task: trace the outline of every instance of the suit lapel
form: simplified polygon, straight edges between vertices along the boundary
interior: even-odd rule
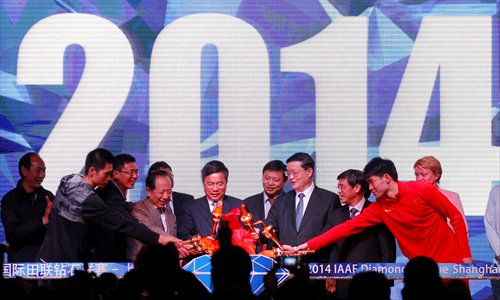
[[[296,208],[295,203],[296,193],[293,189],[288,195],[288,198],[284,198],[279,201],[284,201],[285,206],[286,204],[285,211],[285,215],[291,216],[290,220],[291,224],[291,228],[294,228],[298,233],[299,229],[296,226],[296,221],[295,223],[296,217]],[[282,200],[287,200],[285,201]]]
[[[200,217],[200,231],[207,230],[209,230],[208,231],[210,235],[212,224],[212,222],[210,209],[208,205],[208,201],[206,197],[200,198],[200,202],[198,208],[199,208],[199,212],[198,216]]]
[[[265,211],[264,192],[263,192],[258,202],[257,211],[259,215],[256,217],[261,220],[265,220]]]
[[[342,222],[344,222],[350,219],[349,205],[345,205],[341,207],[342,211],[341,215],[342,217]]]
[[[161,221],[161,217],[160,213],[154,205],[148,205],[149,208],[151,212],[151,215],[155,216],[155,222],[159,228],[163,229],[166,233],[166,231],[163,227],[163,225]]]
[[[258,194],[251,198],[251,200],[246,203],[247,205],[247,209],[252,213],[253,221],[255,222],[259,220],[265,221],[265,212],[264,201],[264,197],[263,193],[259,194]]]
[[[225,197],[222,199],[223,203],[222,201],[223,209],[223,215],[229,212],[232,208],[229,202],[229,200],[227,196],[223,196]]]
[[[316,209],[318,206],[320,199],[318,192],[318,188],[315,186],[309,200],[302,219],[299,230],[297,231],[300,231],[310,219],[314,218]]]
[[[154,205],[148,200],[147,200],[143,203],[148,213],[153,219],[154,224],[159,228],[163,228],[163,226],[161,223],[160,215],[158,211]]]
[[[306,208],[302,217],[302,221],[300,222],[300,226],[298,232],[300,232],[304,226],[309,220],[310,218],[314,216],[314,206],[315,208],[319,197],[316,193],[317,188],[315,186],[314,189],[312,193]]]

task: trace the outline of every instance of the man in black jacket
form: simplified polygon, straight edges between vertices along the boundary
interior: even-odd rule
[[[3,196],[1,204],[1,216],[6,235],[6,239],[9,244],[8,258],[9,262],[34,262],[37,253],[45,235],[54,196],[50,191],[46,190],[42,187],[42,183],[45,177],[46,168],[43,160],[37,153],[29,152],[22,156],[18,164],[18,168],[21,178],[18,182],[16,187]]]
[[[244,199],[243,203],[244,203],[247,209],[252,215],[252,222],[256,222],[260,220],[264,221],[267,217],[269,211],[273,205],[283,193],[283,189],[287,181],[286,168],[285,164],[279,160],[274,160],[269,162],[263,167],[262,174],[262,183],[264,191]],[[267,249],[267,245],[265,239],[261,239],[261,241],[257,246],[257,253]],[[263,226],[257,225],[256,227],[262,232]],[[264,242],[264,246],[260,245]]]
[[[132,203],[127,201],[127,193],[129,189],[133,189],[136,181],[139,175],[139,171],[135,162],[135,158],[128,154],[120,154],[115,157],[113,164],[112,178],[104,188],[99,188],[95,191],[103,201],[111,208],[122,215],[125,218],[134,219],[131,214]],[[92,257],[93,261],[108,262],[120,262],[127,261],[126,255],[127,243],[126,235],[110,229],[100,224],[96,224],[91,227],[90,238]]]
[[[190,239],[193,235],[200,234],[203,238],[212,234],[212,213],[216,207],[222,204],[222,214],[226,214],[234,208],[240,208],[242,201],[226,194],[229,172],[226,166],[220,161],[214,160],[207,163],[203,168],[201,172],[205,196],[189,202],[184,208],[185,215],[177,229],[178,236],[184,240]]]

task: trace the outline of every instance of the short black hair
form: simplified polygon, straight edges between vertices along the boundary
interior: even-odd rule
[[[267,170],[274,171],[278,171],[282,172],[285,179],[286,181],[287,177],[286,170],[286,165],[280,160],[271,160],[273,161],[270,161],[263,167],[262,171],[263,175]]]
[[[30,169],[31,165],[31,158],[39,155],[35,152],[29,152],[25,154],[24,154],[19,161],[18,166],[18,171],[21,178],[21,179],[24,178],[24,177],[21,171],[21,167],[25,167],[28,171]]]
[[[132,155],[126,154],[118,154],[114,159],[113,166],[113,170],[117,170],[118,171],[122,170],[125,164],[131,163],[135,163],[136,161],[136,160]]]
[[[228,181],[228,178],[229,172],[226,166],[220,161],[216,160],[213,160],[205,164],[201,171],[202,181],[208,176],[216,173],[223,172],[226,181]]]
[[[303,169],[307,169],[312,168],[314,171],[315,163],[313,159],[308,153],[298,152],[289,157],[286,162],[287,164],[290,162],[297,161],[301,162],[301,165]]]
[[[286,165],[280,160],[274,160],[270,161],[263,167],[262,172],[263,174],[266,170],[277,171],[286,171]]]
[[[151,190],[154,190],[155,188],[155,182],[157,177],[159,177],[164,176],[169,178],[173,186],[173,180],[172,175],[171,173],[160,170],[148,174],[145,181],[146,187],[147,187]]]
[[[376,176],[381,177],[385,174],[387,174],[394,180],[398,180],[398,174],[396,168],[394,164],[391,160],[379,157],[375,157],[365,166],[363,172],[366,179],[372,176]]]
[[[158,161],[154,163],[153,163],[148,170],[148,175],[153,172],[157,172],[159,170],[163,169],[167,169],[171,171],[172,171],[172,169],[169,164],[164,161]]]
[[[98,171],[105,167],[107,163],[113,164],[114,162],[114,157],[112,153],[108,150],[103,148],[97,148],[88,153],[86,158],[85,165],[85,174],[89,174],[88,173],[91,167],[93,167]]]
[[[362,193],[366,199],[369,198],[370,194],[369,187],[367,182],[362,171],[354,169],[348,169],[337,176],[337,180],[343,179],[347,179],[348,184],[352,187],[354,187],[358,184],[360,185]]]

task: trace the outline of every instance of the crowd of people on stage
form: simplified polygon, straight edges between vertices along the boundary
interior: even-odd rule
[[[425,256],[434,263],[471,263],[472,259],[468,238],[468,230],[462,205],[458,193],[441,189],[438,185],[443,172],[440,162],[433,156],[422,157],[414,163],[415,181],[401,182],[393,161],[379,157],[374,158],[361,170],[347,169],[337,176],[337,193],[319,187],[314,181],[315,161],[309,154],[300,152],[292,155],[286,161],[272,160],[262,168],[263,191],[242,200],[226,194],[229,172],[223,162],[215,160],[206,163],[200,172],[205,195],[197,200],[191,195],[174,191],[174,172],[167,162],[161,161],[151,164],[145,180],[146,198],[136,203],[126,201],[128,190],[132,189],[140,175],[135,158],[128,154],[114,155],[106,149],[99,148],[87,153],[83,174],[72,174],[63,177],[55,194],[41,187],[47,170],[41,156],[33,152],[27,153],[19,160],[19,180],[16,187],[3,196],[1,204],[1,216],[6,235],[9,262],[110,262],[135,261],[135,270],[119,281],[109,274],[103,279],[80,273],[65,282],[67,291],[78,280],[84,280],[80,285],[91,284],[101,299],[150,299],[169,298],[204,299],[210,297],[217,299],[254,299],[248,284],[251,265],[248,254],[285,252],[289,255],[305,255],[306,261],[319,263],[338,262],[396,262],[396,241],[403,254],[410,260]],[[357,299],[363,288],[352,288],[365,280],[385,283],[388,289],[392,283],[377,275],[361,275],[352,280],[310,280],[299,271],[294,278],[278,289],[271,273],[266,280],[266,291],[259,296],[264,299],[306,294],[316,299]],[[214,291],[211,296],[190,273],[179,267],[200,253],[192,241],[197,237],[216,239],[212,260],[212,278]],[[485,218],[486,233],[495,255],[495,262],[500,264],[500,189],[497,185],[491,191]],[[239,223],[242,203],[251,214],[255,229],[247,234],[248,227]],[[436,291],[440,295],[462,289],[462,284],[452,281],[445,284],[450,288]],[[405,280],[404,299],[416,299],[409,280]],[[262,233],[270,228],[276,233],[277,241]],[[215,215],[222,215],[220,224],[236,225],[223,227],[214,222]],[[499,295],[499,282],[492,280],[494,294]],[[283,192],[287,181],[292,186],[292,191]],[[35,287],[36,293],[55,293]],[[108,284],[107,292],[94,287]],[[367,200],[372,193],[377,201]],[[235,236],[245,241],[237,244]]]

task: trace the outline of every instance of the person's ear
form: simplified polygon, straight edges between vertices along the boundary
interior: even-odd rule
[[[88,175],[92,177],[93,176],[97,173],[96,168],[92,166],[92,167],[89,168]]]
[[[361,185],[359,184],[360,183],[356,184],[353,188],[356,194],[357,194],[359,193],[361,189]]]
[[[29,172],[29,171],[25,166],[21,166],[20,171],[21,169],[21,173],[23,176],[24,177],[28,176]]]
[[[392,178],[389,174],[385,173],[383,176],[383,178],[385,182],[386,183],[390,183],[392,179]]]

